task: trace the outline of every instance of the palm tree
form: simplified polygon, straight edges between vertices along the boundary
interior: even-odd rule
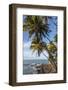
[[[38,40],[40,39],[34,38],[31,43],[30,50],[31,48],[34,53],[36,50],[39,57],[42,52],[46,57],[48,60],[48,57],[43,53],[47,48],[45,42]]]
[[[24,31],[28,31],[29,33],[29,38],[35,38],[36,37],[41,39],[42,40],[44,38],[46,38],[50,43],[55,44],[47,37],[49,37],[49,33],[52,31],[50,30],[49,29],[48,19],[52,19],[52,17],[46,16],[47,17],[41,16],[26,16],[25,18],[23,27]],[[56,49],[57,49],[55,45],[54,45]]]
[[[57,68],[57,67],[54,61],[55,61],[54,58],[48,48],[47,43],[44,42],[39,40],[40,39],[36,40],[38,39],[33,39],[31,43],[30,50],[31,48],[34,53],[36,50],[39,57],[41,53],[47,58],[54,67],[56,70]],[[49,55],[49,57],[45,55],[44,51],[46,51]]]
[[[48,48],[48,50],[53,57],[52,61],[53,61],[57,71],[57,49],[53,43],[49,43],[47,46]]]
[[[51,63],[51,65],[52,63],[55,68],[56,66],[54,62],[54,58],[52,54],[51,55],[51,50],[50,52],[47,46],[47,42],[43,42],[43,38],[46,38],[52,43],[49,39],[48,37],[49,35],[48,34],[52,31],[48,29],[50,28],[49,27],[48,22],[47,24],[48,20],[48,17],[45,17],[45,19],[44,18],[43,16],[25,16],[24,23],[23,27],[24,31],[28,31],[29,33],[29,38],[33,39],[32,40],[30,48],[34,51],[32,52],[37,51],[39,57],[42,52],[43,54],[44,49],[45,50],[48,52],[49,56],[49,60]],[[45,20],[47,21],[45,23],[44,19]],[[54,46],[56,47],[55,44]],[[48,58],[46,55],[45,56]]]
[[[44,19],[42,16],[27,16],[24,21],[25,22],[23,26],[24,27],[24,31],[28,31],[29,33],[29,37],[32,38],[30,37],[35,37],[39,38],[40,36],[40,39],[43,39],[44,36],[44,38],[47,37],[48,33],[51,32],[49,29],[47,22],[45,25],[44,21],[43,23]]]

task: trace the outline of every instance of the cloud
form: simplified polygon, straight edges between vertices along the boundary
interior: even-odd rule
[[[24,48],[29,48],[31,44],[30,40],[29,42],[24,42]]]

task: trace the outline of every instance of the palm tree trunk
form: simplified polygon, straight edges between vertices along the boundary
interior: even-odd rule
[[[48,57],[42,52],[42,53],[48,60]]]
[[[57,72],[57,66],[53,60],[54,60],[53,57],[49,51],[47,49],[47,51],[49,54],[49,58],[50,56],[49,60],[48,57],[43,53],[44,56],[48,59],[55,69]],[[51,61],[51,59],[52,59],[52,60]]]

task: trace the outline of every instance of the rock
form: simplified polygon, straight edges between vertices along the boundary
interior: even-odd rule
[[[56,73],[57,72],[53,66],[52,64],[41,64],[43,65],[36,66],[38,72],[41,73]]]

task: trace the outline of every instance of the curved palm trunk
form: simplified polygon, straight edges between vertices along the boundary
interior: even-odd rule
[[[55,69],[57,72],[57,66],[53,60],[52,62],[53,58],[53,57],[49,51],[47,50],[49,54],[49,58],[50,56],[49,60],[48,57],[43,53],[44,56],[48,59]],[[52,60],[51,61],[51,59],[52,59]]]
[[[47,52],[49,53],[50,61],[53,65],[54,63],[54,67],[57,68],[57,66],[53,60],[54,60],[52,55],[47,48]],[[51,59],[52,59],[52,60],[51,61]]]
[[[53,56],[50,54],[49,53],[50,59],[49,60],[54,67],[57,72],[57,65],[53,60]]]

